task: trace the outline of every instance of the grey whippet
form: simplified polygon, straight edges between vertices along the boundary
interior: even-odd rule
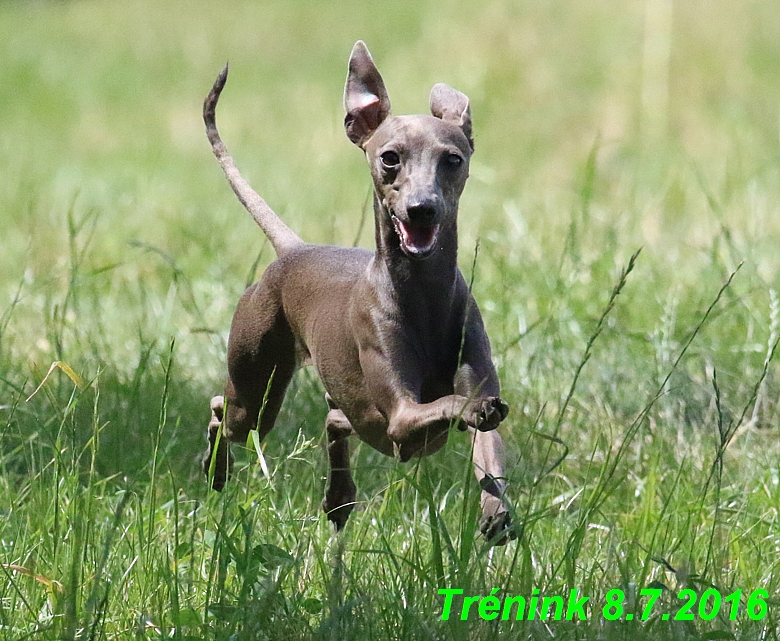
[[[330,470],[323,508],[338,531],[343,528],[355,503],[356,489],[350,472],[347,436],[354,434],[379,451],[402,461],[432,453],[443,446],[453,425],[472,433],[474,470],[482,488],[480,529],[493,543],[504,543],[513,533],[505,500],[504,447],[496,428],[507,415],[508,407],[499,397],[499,385],[481,315],[457,264],[457,211],[474,147],[468,97],[446,85],[437,83],[430,94],[431,115],[391,116],[389,99],[382,79],[363,41],[357,42],[352,50],[344,97],[346,136],[365,152],[373,180],[376,251],[307,244],[291,231],[241,176],[218,133],[214,111],[228,74],[225,66],[203,105],[208,138],[234,192],[267,236],[278,257],[240,299],[231,326],[228,348],[228,378],[224,395],[212,399],[205,470],[213,469],[213,488],[222,490],[233,461],[226,440],[245,443],[250,430],[257,428],[261,439],[273,428],[290,378],[299,365],[314,364],[324,385],[329,409],[326,421]]]

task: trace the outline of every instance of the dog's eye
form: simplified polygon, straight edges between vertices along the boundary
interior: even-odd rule
[[[454,168],[459,166],[463,163],[463,158],[459,155],[454,153],[450,153],[447,157],[447,162],[449,166]]]
[[[400,157],[396,152],[392,151],[387,151],[382,153],[380,157],[382,163],[385,168],[392,169],[397,168],[400,163]]]

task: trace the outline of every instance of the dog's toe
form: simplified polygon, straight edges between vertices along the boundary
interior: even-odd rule
[[[497,513],[489,515],[483,515],[479,523],[480,530],[488,543],[498,546],[502,546],[518,537],[518,529],[514,524],[508,511],[501,511]]]

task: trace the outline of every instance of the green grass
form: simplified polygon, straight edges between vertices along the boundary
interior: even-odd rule
[[[778,365],[773,358],[780,329],[780,111],[780,4],[758,1],[673,3],[584,2],[214,3],[0,2],[0,570],[0,639],[776,639],[780,617],[780,462]],[[230,316],[243,288],[273,257],[260,232],[235,200],[208,148],[200,118],[201,102],[226,59],[232,74],[220,105],[220,128],[243,173],[287,222],[309,241],[372,246],[372,229],[360,225],[370,184],[361,156],[342,133],[341,95],[349,50],[357,38],[366,40],[385,78],[395,113],[424,111],[431,84],[446,81],[471,96],[477,147],[460,217],[461,264],[468,277],[478,239],[474,292],[484,315],[510,415],[501,428],[509,449],[510,498],[524,536],[504,548],[488,548],[475,533],[478,489],[470,472],[468,439],[455,433],[444,452],[404,466],[354,443],[352,456],[359,503],[343,535],[335,537],[320,508],[325,467],[323,391],[312,371],[295,377],[276,428],[264,443],[265,471],[251,449],[239,451],[238,472],[224,494],[208,493],[200,469],[210,397],[221,389]],[[595,604],[587,622],[482,621],[475,615],[442,621],[442,587],[474,595],[565,594],[575,588]],[[720,592],[768,590],[768,613],[758,622],[746,615],[663,622],[683,587],[702,593],[713,586]],[[662,585],[667,587],[649,622],[606,622],[600,612],[608,590],[622,589],[629,597]],[[646,601],[630,602],[638,618]]]

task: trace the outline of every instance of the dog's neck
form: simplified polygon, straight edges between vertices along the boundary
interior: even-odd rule
[[[456,217],[453,217],[453,223],[442,228],[439,233],[436,247],[432,254],[425,258],[412,258],[402,251],[397,233],[391,221],[389,212],[382,206],[378,197],[374,193],[375,236],[376,248],[373,269],[381,271],[383,279],[388,280],[399,302],[410,299],[410,304],[419,304],[421,300],[426,300],[435,305],[443,298],[447,299],[451,296],[457,277],[457,251],[458,245]]]

